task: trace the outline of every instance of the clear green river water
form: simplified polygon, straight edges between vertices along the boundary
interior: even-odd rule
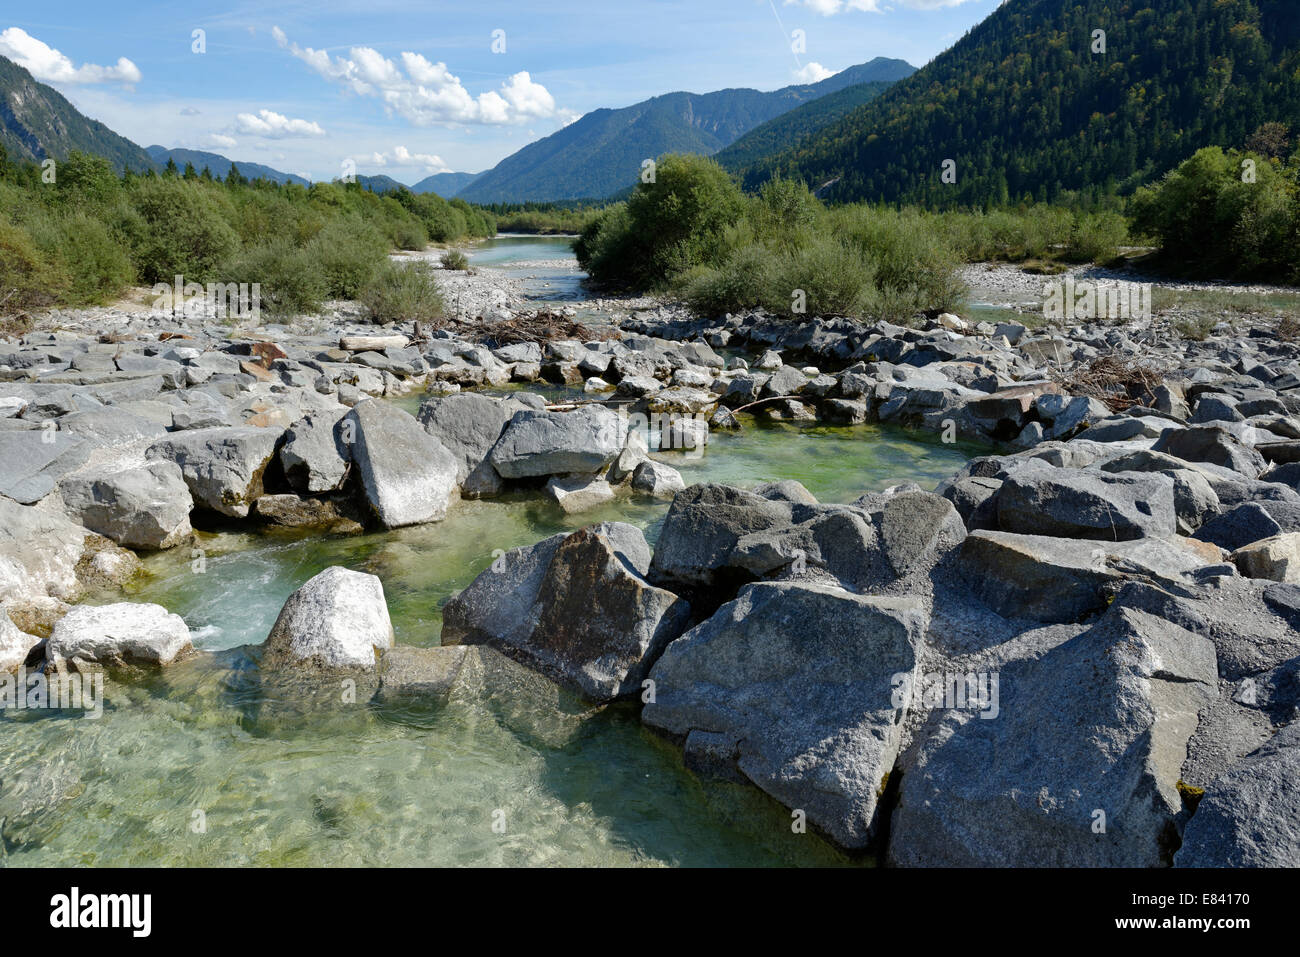
[[[109,680],[103,717],[94,721],[69,712],[0,713],[0,864],[17,865],[239,866],[244,865],[804,865],[852,863],[813,834],[791,834],[789,813],[754,789],[699,780],[683,769],[679,750],[640,727],[634,705],[583,713],[542,681],[492,695],[462,695],[439,707],[356,705],[310,715],[286,713],[261,689],[246,646],[264,640],[285,598],[312,575],[335,563],[381,577],[400,645],[438,645],[441,604],[490,565],[493,553],[597,521],[628,520],[655,537],[668,506],[625,497],[599,511],[569,518],[541,496],[520,494],[502,500],[459,503],[440,524],[359,537],[199,533],[207,568],[196,574],[187,549],[147,557],[145,575],[130,590],[130,600],[156,602],[185,618],[203,655],[148,678]],[[824,502],[844,502],[904,479],[931,485],[952,473],[973,450],[939,444],[929,437],[868,427],[836,428],[752,423],[739,434],[719,433],[700,459],[665,454],[689,482],[720,481],[744,486],[788,477],[799,480]]]

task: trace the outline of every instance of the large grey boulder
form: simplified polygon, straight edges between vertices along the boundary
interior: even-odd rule
[[[1300,531],[1300,506],[1289,503],[1272,502],[1242,504],[1210,520],[1197,530],[1193,537],[1231,551],[1237,550],[1253,542],[1290,532]]]
[[[54,602],[76,600],[82,589],[77,574],[78,565],[86,553],[87,530],[60,513],[23,505],[0,496],[0,601],[12,610]]]
[[[287,480],[294,490],[306,494],[322,493],[339,489],[343,482],[351,459],[350,439],[341,425],[348,410],[341,408],[337,410],[310,412],[287,429],[279,453],[279,459]]]
[[[965,539],[957,553],[956,573],[976,597],[1004,617],[1049,622],[1076,622],[1105,608],[1111,595],[1128,579],[1187,584],[1184,577],[1211,562],[1189,542],[1153,538],[1116,542],[1081,542],[1071,539],[994,531],[976,530]]]
[[[139,467],[121,469],[99,468],[81,471],[63,480],[59,485],[63,500],[70,514],[85,527],[123,546],[140,549],[166,549],[187,540],[192,531],[189,516],[194,502],[179,466],[170,461],[155,461]]]
[[[752,579],[752,575],[741,571],[740,563],[733,561],[733,553],[740,539],[747,535],[786,527],[792,523],[792,505],[726,485],[705,484],[690,486],[675,496],[659,536],[650,570],[651,580],[690,586],[731,586]]]
[[[1178,867],[1300,867],[1300,789],[1295,785],[1300,778],[1300,723],[1292,723],[1278,732],[1265,745],[1217,778],[1208,786],[1184,832],[1181,846],[1173,860]]]
[[[287,599],[264,645],[263,668],[274,669],[290,666],[303,666],[324,671],[372,671],[376,665],[376,649],[384,650],[392,647],[394,635],[381,581],[376,576],[332,566],[307,581]]]
[[[1117,541],[1149,536],[1172,536],[1177,529],[1173,479],[1158,473],[1112,473],[1078,469],[1049,468],[1021,471],[1008,477],[996,494],[998,525],[1003,531],[1069,538],[1084,538]]]
[[[532,548],[511,551],[443,607],[442,644],[487,644],[593,701],[606,701],[636,693],[649,668],[664,647],[684,630],[689,618],[689,605],[677,596],[644,580],[651,553],[638,528],[620,523],[607,523],[545,540]]]
[[[903,714],[892,698],[899,675],[911,680],[916,670],[916,645],[928,622],[919,600],[912,598],[868,598],[818,584],[758,583],[746,586],[733,601],[670,645],[651,672],[652,694],[641,715],[645,724],[685,740],[688,765],[712,765],[718,774],[729,767],[790,808],[805,811],[808,821],[846,848],[864,848],[878,831],[877,804],[900,747]]]
[[[1266,467],[1266,462],[1255,449],[1245,444],[1232,432],[1217,423],[1170,430],[1163,433],[1153,447],[1153,451],[1166,453],[1189,462],[1203,462],[1225,467],[1252,479],[1257,478]]]
[[[501,436],[504,428],[521,406],[513,401],[497,399],[474,393],[462,392],[444,396],[429,396],[422,401],[416,418],[425,430],[441,441],[458,461],[457,482],[462,484],[470,474],[482,466],[486,457]]]
[[[0,431],[0,494],[22,504],[33,504],[51,492],[61,477],[84,463],[94,448],[94,443],[85,438],[47,428],[16,431]]]
[[[10,619],[7,609],[0,605],[0,673],[14,671],[24,663],[34,648],[42,642],[40,638],[21,631]]]
[[[359,470],[368,502],[380,522],[389,528],[443,520],[457,484],[457,461],[439,441],[424,430],[411,415],[384,400],[370,399],[358,403],[345,418],[343,428],[353,430],[353,459]]]
[[[171,434],[155,443],[146,452],[146,458],[152,461],[171,461],[179,467],[196,505],[233,517],[247,517],[251,505],[263,492],[263,476],[274,455],[281,432],[275,429],[240,426],[202,429]]]
[[[613,461],[624,447],[627,429],[621,417],[610,410],[595,406],[584,406],[571,412],[553,412],[522,410],[515,413],[487,458],[498,474],[508,479],[598,471]]]
[[[133,603],[118,603],[102,606],[79,605],[73,608],[56,623],[46,646],[46,658],[59,671],[84,661],[113,666],[130,665],[168,665],[192,650],[190,631],[182,618],[155,604]]]
[[[1217,695],[1218,679],[1214,647],[1208,640],[1158,618],[1126,607],[1107,613],[1094,627],[1040,654],[1011,661],[1000,669],[998,712],[994,721],[971,709],[949,707],[935,711],[903,764],[899,801],[891,822],[890,861],[901,866],[1110,866],[1155,867],[1169,865],[1183,802],[1177,786],[1199,710]]]

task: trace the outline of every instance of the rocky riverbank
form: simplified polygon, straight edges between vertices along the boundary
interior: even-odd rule
[[[642,722],[678,743],[692,771],[752,783],[840,846],[906,865],[1300,865],[1295,718],[1300,658],[1300,347],[1245,322],[1193,342],[1150,323],[1025,326],[968,322],[946,314],[917,329],[833,319],[794,324],[757,314],[707,322],[648,302],[609,318],[621,332],[589,341],[518,338],[529,306],[505,294],[468,302],[454,331],[369,326],[345,303],[308,322],[250,327],[121,309],[48,316],[38,331],[0,343],[0,666],[63,674],[105,667],[160,668],[196,653],[184,622],[154,604],[75,605],[87,589],[128,581],[146,550],[189,547],[193,524],[231,523],[344,531],[440,522],[452,500],[532,488],[574,514],[627,494],[672,501],[654,549],[633,525],[600,524],[506,553],[445,608],[441,648],[395,646],[380,580],[336,568],[312,579],[288,600],[260,655],[266,681],[358,677],[361,696],[444,696],[464,676],[535,670],[596,705],[626,697],[643,703]],[[906,485],[826,506],[793,481],[747,489],[685,483],[655,451],[701,449],[711,433],[743,424],[735,409],[777,419],[893,423],[991,447],[934,491]],[[528,387],[565,385],[588,401],[549,402]],[[383,399],[427,389],[416,416]],[[492,398],[474,388],[518,389]]]

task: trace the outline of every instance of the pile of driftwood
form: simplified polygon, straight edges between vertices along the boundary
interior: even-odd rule
[[[1156,401],[1155,391],[1164,381],[1163,373],[1150,365],[1113,355],[1096,357],[1087,364],[1057,375],[1055,379],[1067,394],[1087,396],[1097,399],[1105,404],[1114,412],[1123,412],[1135,406],[1152,407]]]

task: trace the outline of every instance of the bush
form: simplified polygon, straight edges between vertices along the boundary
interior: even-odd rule
[[[221,281],[239,283],[260,283],[260,306],[272,315],[285,316],[307,314],[319,309],[328,292],[328,287],[323,274],[306,249],[295,246],[288,240],[278,240],[267,244],[245,249],[230,261],[224,269]]]
[[[1300,280],[1300,187],[1297,183],[1297,164],[1286,166],[1256,154],[1226,153],[1216,146],[1200,150],[1154,186],[1140,190],[1133,201],[1134,229],[1159,240],[1162,256],[1171,267],[1246,278]],[[1253,170],[1254,182],[1242,181],[1247,169]]]
[[[176,275],[182,275],[186,282],[207,282],[215,276],[216,271],[238,248],[239,240],[228,220],[235,215],[228,198],[223,202],[216,197],[225,191],[220,187],[168,178],[151,178],[138,181],[132,203],[140,216],[139,232],[134,238],[136,269],[144,283],[171,282]]]
[[[307,252],[323,282],[325,297],[335,299],[356,299],[388,257],[388,244],[384,235],[358,217],[348,217],[328,223],[307,245]]]
[[[371,321],[378,323],[413,320],[431,322],[445,317],[445,304],[432,268],[427,262],[415,261],[406,264],[389,261],[379,269],[359,297]]]
[[[719,241],[725,229],[746,213],[747,200],[721,167],[705,156],[673,154],[662,158],[656,166],[654,183],[640,182],[625,206],[613,207],[586,229],[576,247],[582,266],[599,282],[648,288],[664,288],[697,265],[715,265],[719,260]]]
[[[871,314],[900,323],[921,312],[949,311],[957,307],[966,291],[958,273],[960,258],[942,230],[935,228],[931,218],[915,211],[898,211],[865,207],[847,207],[835,211],[832,218],[833,232],[860,252],[871,271],[871,279],[875,286]]]
[[[97,217],[82,211],[45,217],[38,228],[33,224],[34,237],[50,261],[59,264],[66,277],[59,299],[68,305],[101,304],[112,300],[134,281],[134,270],[126,248],[110,231],[109,227]]]
[[[21,311],[48,306],[58,301],[67,287],[68,278],[58,263],[52,262],[25,230],[8,222],[0,216],[0,316],[12,315]]]
[[[1105,263],[1118,257],[1119,246],[1126,242],[1128,235],[1127,223],[1123,216],[1111,211],[1103,211],[1098,213],[1081,215],[1076,220],[1065,256],[1070,262],[1087,263]]]
[[[441,255],[440,262],[445,269],[459,271],[468,270],[469,262],[468,258],[464,252],[459,250],[448,250]]]

